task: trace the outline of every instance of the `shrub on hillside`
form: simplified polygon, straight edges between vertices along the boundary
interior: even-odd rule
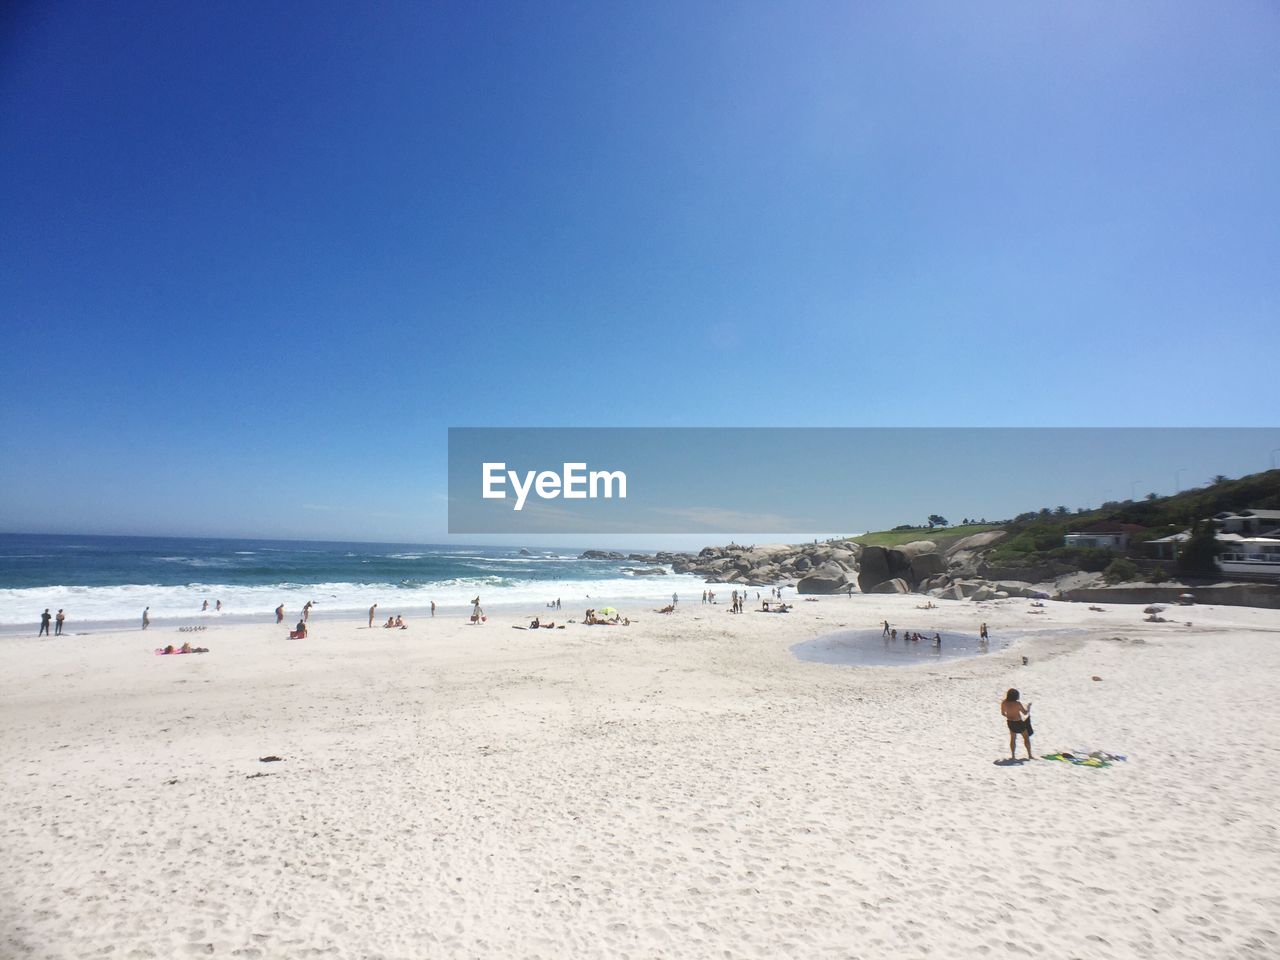
[[[1132,581],[1138,578],[1139,570],[1133,562],[1125,558],[1121,557],[1113,560],[1109,563],[1103,572],[1103,578],[1110,584]]]

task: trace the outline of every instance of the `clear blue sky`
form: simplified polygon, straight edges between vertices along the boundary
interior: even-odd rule
[[[444,530],[445,428],[472,425],[1275,425],[1280,303],[1280,8],[1269,2],[883,4],[843,3],[441,4],[8,4],[0,18],[0,530],[434,539]]]

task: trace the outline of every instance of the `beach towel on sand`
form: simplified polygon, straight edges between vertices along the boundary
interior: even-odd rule
[[[1113,763],[1126,761],[1126,756],[1113,754],[1103,751],[1097,750],[1093,751],[1064,751],[1043,755],[1042,759],[1064,762],[1078,766],[1089,767],[1097,769],[1110,767]]]

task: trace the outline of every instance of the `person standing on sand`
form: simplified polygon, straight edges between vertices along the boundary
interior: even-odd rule
[[[672,598],[672,602],[673,608],[678,602],[678,595],[673,592]]]
[[[283,604],[282,604],[277,607],[275,611],[277,624],[283,622],[284,616],[284,612],[285,608]]]
[[[1001,704],[1001,713],[1005,717],[1010,735],[1010,743],[1011,759],[1017,760],[1016,751],[1017,735],[1022,734],[1028,760],[1034,759],[1031,751],[1030,738],[1033,734],[1030,718],[1030,702],[1024,706],[1020,701],[1020,695],[1018,689],[1010,688]]]
[[[38,636],[48,636],[50,631],[49,626],[52,618],[48,608],[46,608],[41,617],[41,624]]]
[[[309,621],[309,613],[313,603],[312,601],[308,601],[304,606],[302,612],[302,622],[305,623]]]
[[[431,616],[434,618],[436,610],[436,604],[433,599],[430,604]]]
[[[888,636],[890,632],[890,625],[887,619],[883,621],[883,625],[882,636]]]
[[[373,627],[375,616],[376,616],[377,604],[375,603],[370,607],[369,612],[368,624],[369,628]]]
[[[59,609],[55,619],[55,635],[62,635],[65,618],[64,610]]]
[[[145,630],[149,627],[150,623],[149,610],[149,606],[144,609],[142,617],[142,629]]]

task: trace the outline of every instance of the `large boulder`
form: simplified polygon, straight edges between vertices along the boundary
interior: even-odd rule
[[[798,594],[827,595],[850,592],[853,585],[843,577],[832,577],[817,575],[811,575],[800,579],[795,586]]]
[[[937,545],[934,541],[924,540],[919,541],[913,541],[894,548],[906,556],[911,557],[937,552]]]
[[[910,592],[910,588],[906,582],[900,578],[893,578],[877,584],[872,590],[866,592],[877,594],[904,594]]]
[[[864,547],[859,564],[858,581],[860,588],[863,592],[871,592],[878,584],[891,579],[887,548],[880,546],[873,545]]]
[[[940,553],[930,552],[916,555],[910,559],[910,569],[912,582],[917,584],[932,577],[943,573],[946,569],[946,560]]]
[[[992,545],[1007,535],[1005,530],[995,530],[971,535],[960,540],[951,545],[947,552],[948,556],[953,556],[961,552],[981,550]]]

